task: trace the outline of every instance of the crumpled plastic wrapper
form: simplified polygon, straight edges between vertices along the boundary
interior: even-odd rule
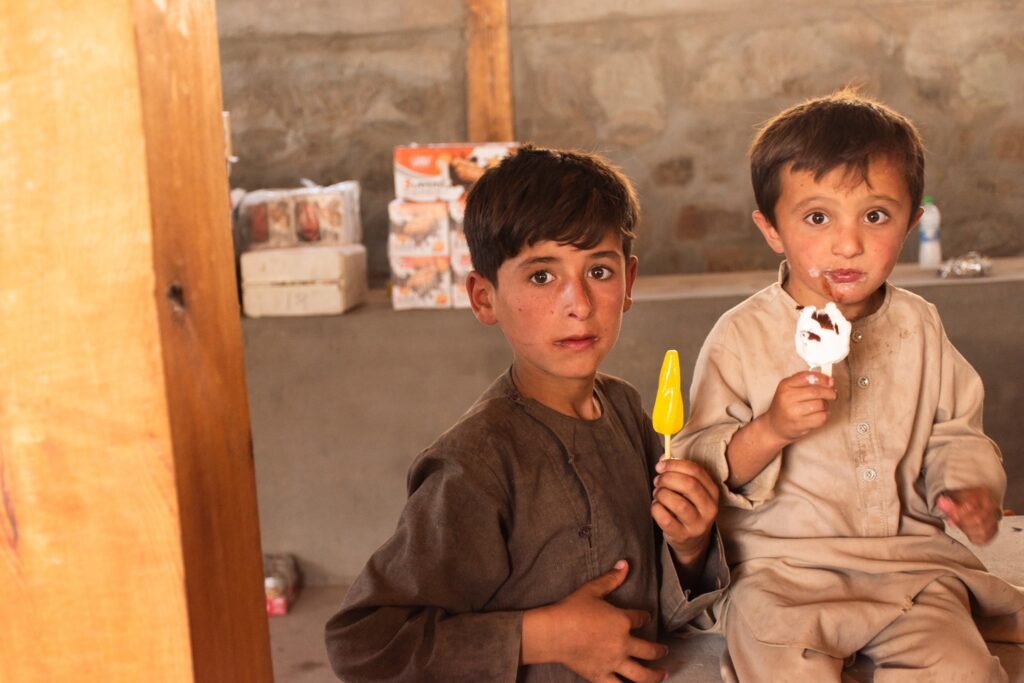
[[[947,260],[939,269],[938,275],[943,278],[966,278],[987,276],[991,270],[991,259],[975,251],[971,251],[959,257]]]

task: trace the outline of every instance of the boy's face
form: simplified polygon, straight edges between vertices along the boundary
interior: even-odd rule
[[[785,288],[799,304],[820,307],[833,300],[848,319],[858,319],[875,311],[883,298],[880,288],[893,269],[905,238],[920,214],[920,207],[912,207],[906,184],[897,166],[887,159],[879,158],[869,164],[866,184],[857,171],[838,166],[816,182],[813,172],[786,169],[781,176],[781,193],[775,208],[777,225],[772,225],[760,211],[753,212],[754,221],[773,250],[786,256],[791,270]]]
[[[521,393],[530,397],[544,396],[545,390],[560,389],[559,381],[592,380],[600,364],[617,340],[623,312],[631,306],[631,290],[636,274],[636,257],[624,258],[621,235],[610,231],[599,244],[589,250],[545,240],[525,248],[502,264],[497,273],[497,287],[475,271],[467,278],[467,288],[475,316],[485,324],[498,324],[513,349],[516,382]]]

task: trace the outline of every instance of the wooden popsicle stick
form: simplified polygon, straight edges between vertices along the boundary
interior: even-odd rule
[[[832,368],[833,364],[829,363],[827,364],[823,364],[820,368],[821,373],[829,377],[832,377]]]
[[[665,441],[665,450],[663,458],[665,460],[671,459],[671,435],[665,433],[664,437]]]

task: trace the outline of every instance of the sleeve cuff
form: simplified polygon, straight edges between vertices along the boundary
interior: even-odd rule
[[[663,570],[661,592],[661,605],[663,626],[670,631],[677,631],[692,622],[701,630],[708,630],[714,626],[716,619],[713,608],[730,584],[730,574],[720,533],[716,524],[703,569],[695,587],[682,587],[668,543],[661,541],[661,558]]]
[[[722,505],[743,509],[752,509],[772,498],[781,467],[781,453],[776,455],[768,465],[755,477],[737,490],[730,489],[725,483],[728,479],[730,472],[726,452],[728,445],[737,432],[745,425],[741,423],[730,423],[713,426],[701,433],[698,438],[690,438],[682,443],[681,456],[702,465],[712,478],[720,487]]]

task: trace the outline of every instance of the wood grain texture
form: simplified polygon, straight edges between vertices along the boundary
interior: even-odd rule
[[[227,216],[213,1],[133,3],[129,0],[66,1],[53,3],[2,3],[0,11],[0,360],[0,681],[270,681],[270,659],[262,597],[253,479]],[[166,282],[178,276],[185,285],[187,314],[171,314]],[[167,231],[180,236],[169,247]]]
[[[513,113],[510,80],[508,12],[507,0],[466,0],[467,21],[467,115],[469,140],[473,142],[502,141],[514,141]]]
[[[195,681],[214,683],[234,680],[258,683],[272,680],[262,575],[255,484],[229,211],[214,0],[134,0],[152,225],[155,290],[173,446]]]

